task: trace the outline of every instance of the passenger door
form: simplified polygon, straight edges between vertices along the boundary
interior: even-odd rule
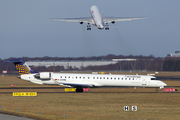
[[[144,77],[142,80],[142,85],[146,86],[147,85],[147,81]]]

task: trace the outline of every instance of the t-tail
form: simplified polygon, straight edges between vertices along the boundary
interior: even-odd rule
[[[19,72],[20,75],[27,74],[34,74],[39,72],[31,70],[31,68],[27,65],[23,59],[12,59],[8,61],[4,61],[7,62],[13,62],[15,64],[16,68]]]

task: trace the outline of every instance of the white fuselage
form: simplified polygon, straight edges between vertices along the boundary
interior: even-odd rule
[[[94,22],[94,25],[96,25],[98,29],[104,29],[104,25],[103,18],[97,6],[93,5],[90,9],[90,11],[92,18]]]
[[[168,85],[159,80],[156,80],[156,77],[152,76],[144,75],[120,75],[102,74],[88,74],[62,73],[50,73],[52,78],[45,80],[38,79],[33,76],[36,74],[31,74],[21,75],[20,78],[34,83],[41,84],[55,84],[60,85],[69,84],[87,84],[92,86],[93,87],[97,87],[110,86],[112,87],[117,86],[122,86],[141,87],[163,87]],[[64,85],[66,86],[68,85]]]

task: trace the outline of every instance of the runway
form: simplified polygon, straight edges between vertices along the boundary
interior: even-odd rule
[[[65,87],[0,87],[0,89],[65,89]]]
[[[0,87],[0,89],[64,89],[67,87]],[[135,88],[133,87],[120,86],[118,87],[100,87],[91,88],[89,89],[94,89],[97,88],[95,89],[108,88]],[[179,89],[180,86],[166,86],[163,88],[171,88],[178,87]],[[138,88],[143,88],[141,87],[135,87]],[[148,87],[147,86],[147,88],[148,88]],[[152,87],[151,86],[151,88],[152,88]],[[154,86],[154,88],[155,88],[155,87]]]
[[[3,120],[35,120],[33,119],[22,117],[14,116],[11,114],[5,113],[7,114],[3,113],[1,115],[0,113],[0,119]],[[0,112],[1,113],[1,110]]]
[[[155,76],[160,80],[174,80],[179,81],[180,80],[180,76]]]
[[[179,91],[164,92],[163,89],[157,91],[156,88],[148,88],[136,87],[134,90],[134,87],[102,87],[100,88],[90,88],[90,91],[86,91],[82,92],[83,94],[94,93],[180,93]],[[64,94],[73,93],[80,94],[75,92],[70,92],[64,91],[65,87],[0,87],[0,94],[12,94],[14,92],[31,92],[29,91],[37,92],[39,94]],[[175,88],[179,89],[180,87],[180,86],[167,86],[164,88]],[[149,91],[147,91],[147,89],[152,89]],[[117,89],[115,90],[113,92],[113,89]],[[137,89],[141,89],[142,90],[137,90]],[[106,91],[101,91],[104,90]]]

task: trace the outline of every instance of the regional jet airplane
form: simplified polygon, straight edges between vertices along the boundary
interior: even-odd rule
[[[12,62],[15,64],[16,68],[19,72],[20,76],[19,74],[18,78],[28,81],[38,84],[49,84],[54,85],[52,84],[60,85],[68,87],[72,87],[77,88],[76,91],[77,92],[83,92],[83,88],[102,87],[118,87],[122,86],[135,87],[154,87],[159,88],[157,87],[163,88],[168,85],[159,80],[155,77],[154,76],[142,75],[122,75],[102,74],[85,74],[67,73],[63,73],[43,72],[39,72],[41,73],[31,70],[31,69],[25,62],[23,59],[13,59],[11,60],[5,62]]]
[[[102,16],[102,15],[99,10],[97,6],[93,5],[90,9],[90,11],[91,17],[87,17],[73,18],[52,18],[52,20],[60,21],[75,22],[79,22],[81,24],[85,23],[89,24],[87,26],[87,30],[91,30],[91,26],[90,24],[94,25],[95,26],[99,29],[101,29],[101,30],[105,28],[105,30],[109,30],[109,26],[108,23],[111,22],[113,24],[118,21],[129,21],[139,19],[144,19],[149,17],[106,17]]]

